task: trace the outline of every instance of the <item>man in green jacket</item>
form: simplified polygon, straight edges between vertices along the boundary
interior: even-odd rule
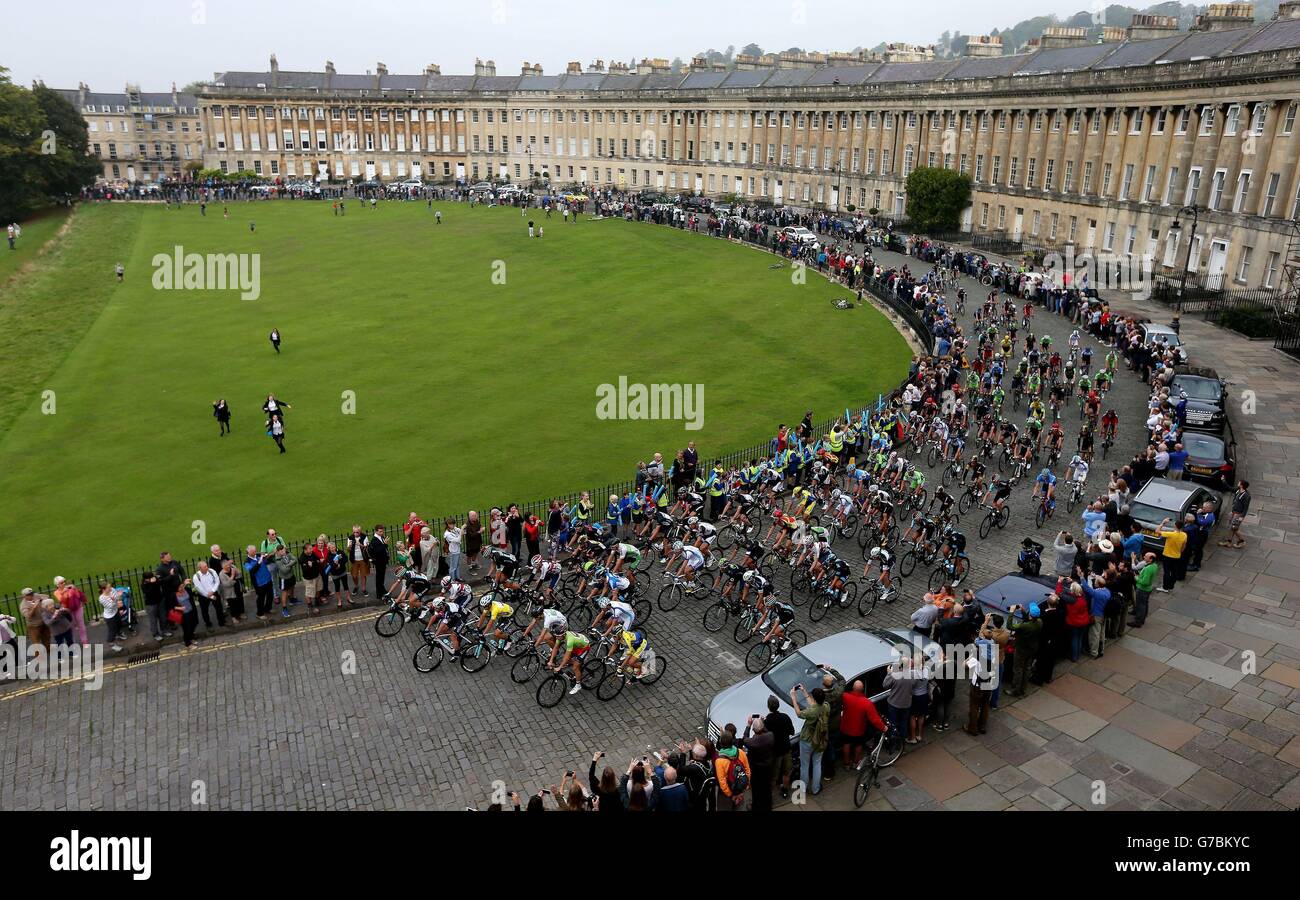
[[[1135,573],[1135,591],[1134,618],[1128,623],[1129,627],[1138,628],[1142,627],[1147,616],[1149,599],[1151,593],[1154,588],[1156,578],[1159,572],[1159,567],[1155,552],[1148,552],[1144,555],[1142,564]]]
[[[1012,684],[1008,693],[1012,696],[1025,696],[1026,682],[1038,653],[1038,645],[1042,627],[1040,616],[1040,607],[1036,604],[1030,604],[1027,608],[1013,605],[1008,611],[1011,615],[1009,627],[1015,637]]]

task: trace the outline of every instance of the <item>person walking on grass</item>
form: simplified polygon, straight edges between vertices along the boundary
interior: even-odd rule
[[[280,354],[281,335],[277,328],[273,328],[269,335],[269,339],[277,355]]]
[[[116,281],[121,284],[124,280],[124,266],[119,261],[115,266]]]
[[[262,409],[269,419],[277,415],[282,419],[284,411],[294,408],[288,403],[277,399],[274,394],[269,394],[263,404]]]
[[[287,452],[284,444],[284,428],[282,419],[278,413],[266,422],[268,436],[271,436],[279,448],[279,453],[283,454]]]
[[[219,398],[213,405],[213,416],[218,421],[220,430],[219,436],[223,436],[231,431],[230,425],[231,417],[230,409],[224,398]]]

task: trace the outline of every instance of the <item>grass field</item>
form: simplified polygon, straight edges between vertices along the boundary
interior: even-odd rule
[[[66,221],[71,211],[65,207],[55,207],[39,214],[26,221],[19,223],[22,231],[13,251],[8,250],[7,240],[0,248],[0,285],[4,284],[22,265],[35,259],[43,247]],[[0,223],[0,231],[9,222]]]
[[[667,459],[693,439],[705,457],[766,440],[779,421],[794,423],[810,405],[820,418],[893,388],[907,370],[908,346],[883,316],[871,309],[836,310],[829,300],[845,293],[812,274],[799,286],[766,253],[669,229],[608,219],[564,226],[558,216],[545,222],[545,238],[529,240],[518,210],[443,204],[444,224],[437,226],[423,204],[388,203],[335,218],[328,203],[282,201],[199,210],[113,204],[80,208],[70,229],[0,299],[0,589],[156,560],[159,549],[195,556],[195,522],[204,522],[203,540],[234,549],[273,526],[293,538],[401,517],[414,508],[428,517],[546,496],[631,478],[637,461],[661,450]],[[188,253],[260,253],[261,297],[250,302],[234,291],[154,290],[152,258],[177,244]],[[607,421],[595,416],[598,385],[628,382],[704,384],[703,429],[670,420]],[[260,405],[269,391],[289,402],[284,456],[266,435]],[[234,434],[220,439],[210,404],[221,395],[232,405]],[[284,334],[279,357],[266,338],[273,325]],[[111,274],[119,259],[127,270],[123,286]],[[355,394],[355,414],[343,412],[347,391]]]

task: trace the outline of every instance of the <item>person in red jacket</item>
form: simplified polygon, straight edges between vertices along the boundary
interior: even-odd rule
[[[1083,595],[1080,584],[1072,585],[1071,590],[1062,597],[1060,583],[1058,582],[1057,600],[1066,608],[1066,624],[1070,638],[1070,652],[1072,661],[1077,661],[1080,656],[1091,620],[1087,598]]]
[[[854,682],[850,690],[843,693],[840,726],[840,734],[844,742],[842,750],[842,754],[849,767],[857,766],[865,750],[869,725],[880,733],[886,732],[886,725],[873,702],[865,695],[863,682],[859,680]]]

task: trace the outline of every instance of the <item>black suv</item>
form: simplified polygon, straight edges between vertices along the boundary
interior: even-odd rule
[[[1227,386],[1212,367],[1178,366],[1170,385],[1170,402],[1176,405],[1185,393],[1187,400],[1185,424],[1187,429],[1222,434],[1227,424]]]

